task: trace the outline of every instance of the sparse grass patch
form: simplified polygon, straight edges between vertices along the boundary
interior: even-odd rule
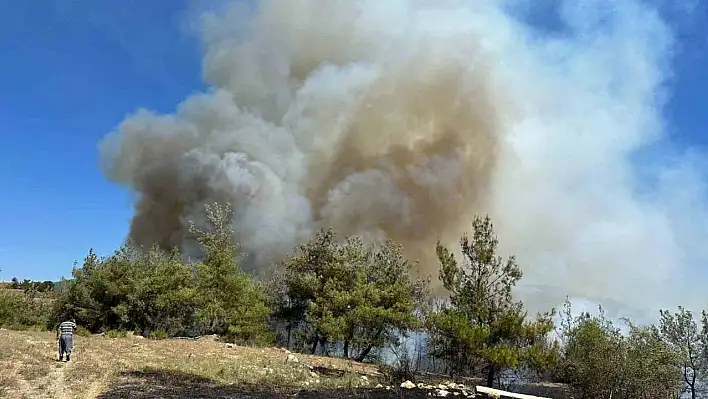
[[[20,368],[19,373],[25,380],[30,381],[35,381],[48,375],[50,371],[48,362],[44,359],[39,360],[35,359],[30,360],[26,359]]]
[[[88,329],[81,327],[80,327],[76,329],[75,334],[82,337],[89,337],[92,335],[90,331]]]
[[[164,330],[155,330],[157,331],[153,331],[148,334],[148,338],[154,340],[161,340],[166,339],[169,337],[166,331]]]
[[[127,334],[127,332],[126,331],[114,330],[110,330],[106,332],[106,337],[109,338],[113,339],[114,338],[126,338]]]

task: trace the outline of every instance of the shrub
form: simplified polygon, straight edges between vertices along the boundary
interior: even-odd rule
[[[148,338],[150,339],[157,340],[161,340],[166,339],[169,337],[166,331],[161,329],[159,330],[153,331],[149,333]]]
[[[106,337],[109,338],[125,338],[127,335],[128,334],[124,331],[118,330],[110,330],[106,332]]]
[[[82,337],[88,337],[92,335],[90,331],[88,329],[81,327],[80,327],[76,329],[75,334]]]
[[[0,289],[0,326],[13,329],[21,330],[34,329],[43,330],[48,324],[49,317],[51,312],[51,301],[25,293],[14,292],[10,290]]]

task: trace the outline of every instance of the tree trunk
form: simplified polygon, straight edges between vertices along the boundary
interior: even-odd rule
[[[287,338],[286,347],[289,351],[291,348],[291,342],[292,328],[292,324],[290,323],[288,323],[287,328]]]
[[[323,354],[325,357],[329,357],[329,353],[328,344],[327,346],[328,340],[325,338],[324,338],[320,340],[320,345],[323,349]]]
[[[319,339],[318,336],[315,336],[311,350],[311,352],[313,355],[315,354],[319,343]]]
[[[349,358],[349,345],[350,341],[349,340],[345,340],[344,343],[344,349],[343,347],[344,354],[344,358]]]
[[[486,381],[486,386],[490,388],[493,388],[494,379],[496,374],[496,368],[494,364],[490,364],[488,369]]]
[[[362,362],[368,355],[373,348],[373,345],[369,345],[363,350],[355,360],[358,362]]]
[[[362,362],[374,347],[374,344],[370,344],[363,350],[355,360],[359,362]],[[384,329],[379,329],[375,335],[374,337],[374,341],[382,334],[383,330]]]

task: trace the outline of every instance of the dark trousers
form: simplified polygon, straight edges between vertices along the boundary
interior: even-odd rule
[[[59,340],[59,359],[62,360],[65,353],[68,361],[72,352],[73,342],[73,335],[67,335],[61,334]]]

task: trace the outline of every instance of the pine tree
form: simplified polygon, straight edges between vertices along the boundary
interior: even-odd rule
[[[300,247],[299,252],[285,264],[285,292],[288,299],[280,302],[285,306],[277,313],[292,326],[297,325],[308,330],[313,354],[319,345],[326,351],[329,344],[341,344],[342,354],[362,362],[377,348],[396,343],[400,334],[416,327],[417,319],[414,312],[424,297],[425,281],[416,280],[410,275],[416,264],[403,257],[402,247],[389,239],[379,246],[365,245],[359,237],[350,237],[339,243],[331,230],[322,230],[308,243]]]
[[[552,316],[554,312],[539,314],[535,320],[528,320],[522,302],[513,300],[512,289],[523,275],[513,256],[504,261],[496,253],[498,242],[491,220],[488,216],[483,218],[476,217],[473,223],[473,234],[471,240],[464,234],[460,242],[464,262],[459,264],[452,253],[438,242],[436,250],[441,265],[439,278],[450,294],[450,302],[428,316],[428,323],[431,334],[430,347],[433,355],[447,360],[452,373],[459,373],[480,367],[486,372],[486,386],[492,386],[499,372],[506,368],[513,368],[524,365],[537,369],[544,369],[555,360],[557,350],[548,343],[546,336],[553,328]]]
[[[252,344],[265,344],[271,342],[273,338],[267,324],[270,311],[266,304],[262,287],[254,282],[250,276],[239,268],[240,248],[234,241],[234,233],[230,225],[233,212],[230,205],[206,205],[206,216],[210,228],[203,230],[190,223],[190,231],[197,239],[203,254],[203,261],[196,265],[197,272],[198,316],[206,325],[207,331],[224,335],[229,339]]]

